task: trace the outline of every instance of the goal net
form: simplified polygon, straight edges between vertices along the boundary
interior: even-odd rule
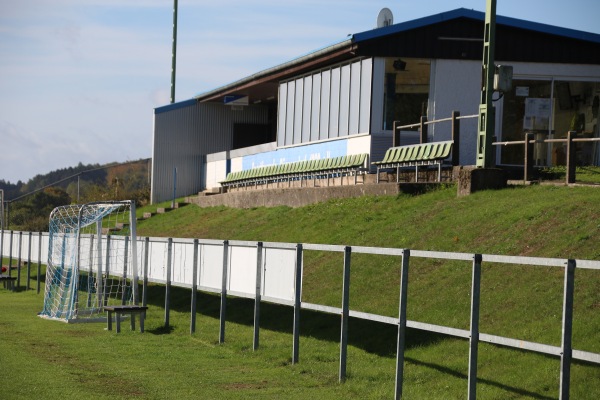
[[[138,305],[138,282],[135,205],[131,200],[119,202],[104,202],[56,207],[50,214],[49,229],[49,248],[46,274],[44,306],[40,316],[67,322],[99,320],[104,317],[104,307],[108,305]]]

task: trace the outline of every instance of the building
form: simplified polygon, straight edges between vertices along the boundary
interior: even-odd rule
[[[351,35],[340,42],[187,100],[155,109],[153,147],[152,202],[168,200],[173,196],[176,169],[176,196],[183,196],[218,186],[228,173],[260,166],[309,159],[368,153],[371,161],[380,160],[392,143],[392,125],[395,120],[403,124],[416,123],[423,114],[430,120],[449,117],[454,110],[464,116],[477,114],[480,100],[484,13],[465,9],[451,11]],[[496,94],[496,133],[499,141],[522,140],[524,132],[533,132],[539,137],[564,137],[569,130],[576,130],[587,136],[599,136],[597,123],[600,91],[600,35],[506,17],[496,16],[496,64],[513,66],[513,86],[510,92]],[[477,118],[461,120],[460,164],[467,165],[475,164]],[[561,144],[537,145],[536,154],[537,163],[543,165],[560,164],[564,158]],[[523,165],[523,149],[519,146],[496,147],[496,162],[501,165]],[[581,163],[600,165],[600,147],[590,144],[582,148],[578,156]],[[450,126],[442,123],[434,125],[428,132],[430,142],[450,139]],[[401,141],[406,144],[415,140],[414,132],[402,132]]]

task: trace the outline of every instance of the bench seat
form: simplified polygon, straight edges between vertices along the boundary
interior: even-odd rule
[[[399,180],[399,172],[400,168],[411,167],[415,167],[415,181],[418,181],[418,167],[423,166],[438,165],[438,181],[441,181],[441,166],[444,160],[451,156],[452,152],[453,140],[445,141],[393,147],[387,150],[382,160],[371,163],[377,167],[377,181],[379,184],[379,174],[382,169],[395,169],[397,181]]]
[[[223,187],[234,187],[263,184],[267,184],[271,182],[275,182],[326,178],[338,176],[346,176],[350,175],[355,177],[355,184],[357,175],[367,170],[366,166],[368,154],[359,154],[338,157],[314,160],[307,160],[275,165],[265,166],[242,171],[238,171],[229,173],[224,181],[219,182]]]

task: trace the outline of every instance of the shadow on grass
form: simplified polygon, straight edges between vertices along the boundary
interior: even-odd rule
[[[354,318],[349,318],[349,336],[348,343],[353,346],[383,357],[396,357],[397,326],[393,325]],[[340,341],[340,316],[309,310],[301,310],[300,335],[328,341]],[[293,307],[261,302],[260,311],[260,328],[280,332],[292,334],[293,326]],[[254,300],[234,297],[227,297],[226,321],[249,326],[254,324]],[[216,319],[220,319],[220,295],[198,292],[197,297],[197,314]],[[439,334],[411,329],[407,329],[407,348],[429,345],[443,340],[445,336]],[[191,291],[185,288],[171,287],[171,293],[170,306],[172,311],[190,313]],[[163,308],[165,303],[165,287],[160,285],[149,285],[147,294],[148,304]]]
[[[546,396],[520,388],[510,386],[487,379],[477,378],[478,384],[482,384],[497,387],[505,391],[513,393],[517,395],[529,398],[544,400],[548,400],[555,399],[555,397]],[[445,374],[453,376],[460,379],[468,380],[468,375],[452,369],[435,364],[422,361],[407,357],[404,360],[413,364],[436,370]]]
[[[373,321],[351,318],[348,322],[348,344],[381,357],[396,358],[398,326]],[[340,316],[309,310],[301,310],[300,335],[333,342],[340,342]],[[280,332],[292,334],[293,326],[293,307],[261,302],[260,309],[260,328]],[[226,322],[231,322],[252,327],[254,320],[254,300],[228,296]],[[447,339],[447,335],[407,328],[406,349],[415,348],[432,345]],[[220,319],[220,295],[197,292],[197,314],[211,318]],[[184,313],[190,313],[191,291],[185,288],[171,287],[171,310]],[[478,378],[478,383],[496,387],[519,396],[544,400],[553,398],[521,388],[512,386],[486,379]],[[464,373],[444,366],[406,357],[406,362],[432,369],[468,381],[468,376]],[[153,285],[148,287],[148,304],[159,307],[165,307],[165,286]],[[148,332],[156,334],[169,334],[173,327],[162,327]]]

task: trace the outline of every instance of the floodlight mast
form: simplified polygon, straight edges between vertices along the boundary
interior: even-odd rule
[[[171,104],[175,102],[175,89],[176,67],[176,58],[177,36],[177,22],[178,4],[178,0],[174,0],[173,19],[173,27],[172,50],[172,60],[171,83],[171,91],[170,102]]]
[[[493,156],[492,141],[495,134],[495,110],[492,99],[494,88],[495,60],[496,8],[497,0],[487,0],[485,20],[482,71],[482,81],[481,102],[479,107],[476,166],[480,168],[488,168],[493,167]]]

